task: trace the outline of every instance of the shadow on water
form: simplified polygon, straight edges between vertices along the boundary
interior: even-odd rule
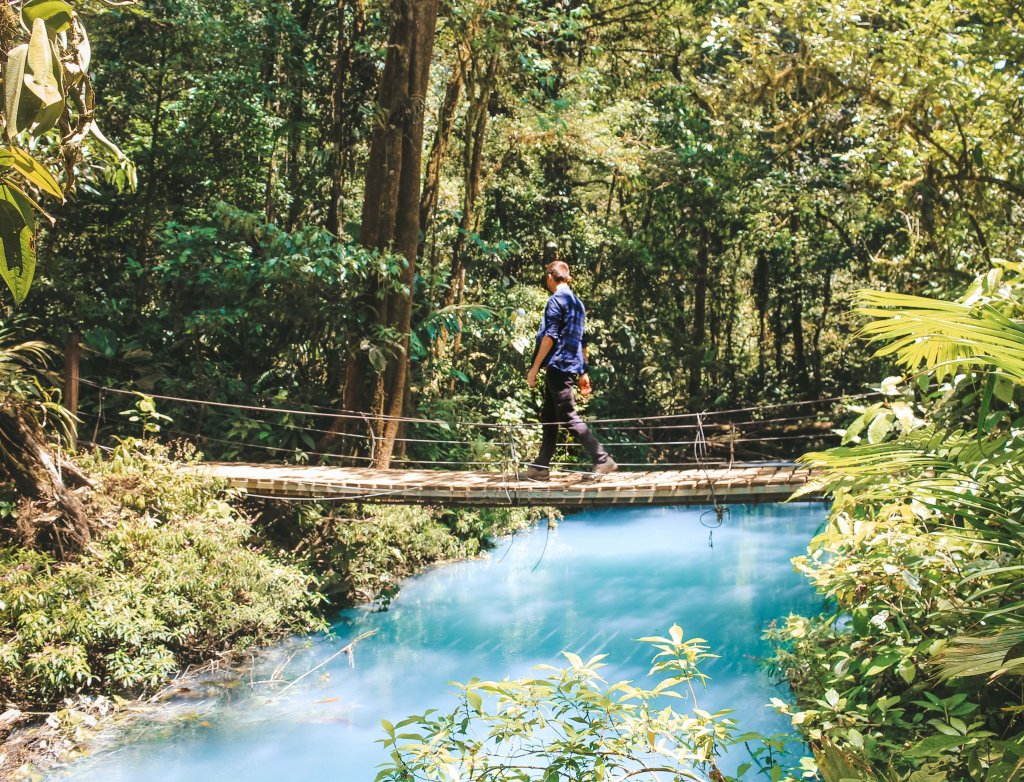
[[[634,639],[664,632],[674,623],[681,624],[687,637],[702,636],[720,657],[705,667],[712,680],[699,705],[706,709],[733,708],[743,731],[784,732],[789,725],[764,704],[786,690],[770,681],[758,662],[768,650],[760,634],[770,622],[792,612],[811,612],[819,605],[811,589],[792,568],[789,558],[802,552],[826,515],[822,504],[736,506],[726,524],[712,532],[700,524],[701,509],[660,508],[590,511],[568,517],[553,530],[541,528],[500,541],[490,558],[438,566],[408,581],[387,613],[360,607],[341,613],[334,627],[337,638],[299,638],[268,653],[253,676],[258,681],[289,659],[284,678],[293,679],[320,664],[361,632],[376,628],[377,634],[356,646],[353,666],[343,654],[278,696],[267,686],[237,686],[220,695],[176,701],[120,748],[76,764],[58,778],[97,782],[171,782],[200,779],[220,779],[370,782],[382,757],[380,719],[398,720],[431,707],[445,708],[453,699],[450,681],[524,675],[535,663],[559,663],[562,649],[585,655],[608,653],[607,679],[642,679],[649,667],[651,651]],[[733,767],[747,758],[736,755],[723,765]]]

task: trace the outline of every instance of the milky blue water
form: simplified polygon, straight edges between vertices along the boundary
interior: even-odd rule
[[[501,541],[489,558],[439,566],[407,581],[389,611],[373,613],[364,608],[346,611],[335,625],[336,638],[297,639],[265,655],[252,675],[254,684],[188,691],[125,736],[114,750],[101,751],[53,777],[94,782],[172,782],[202,780],[371,782],[382,759],[380,719],[398,720],[431,707],[446,708],[454,702],[449,681],[524,675],[536,663],[560,664],[562,649],[588,655],[608,653],[607,679],[640,678],[648,671],[651,652],[633,639],[666,632],[676,622],[688,637],[705,637],[720,658],[704,666],[712,680],[699,705],[706,709],[733,708],[742,731],[785,732],[789,722],[765,706],[770,697],[788,695],[759,668],[759,660],[768,650],[760,635],[770,622],[792,612],[813,611],[818,604],[808,584],[791,568],[790,557],[802,552],[826,514],[822,504],[741,506],[713,536],[700,523],[701,509],[622,509],[586,512],[566,518],[551,532],[542,527]],[[345,654],[312,671],[361,632],[374,628],[380,632],[357,644],[352,662]],[[259,681],[293,679],[308,674],[287,689]],[[724,765],[733,766],[747,758],[733,755]]]

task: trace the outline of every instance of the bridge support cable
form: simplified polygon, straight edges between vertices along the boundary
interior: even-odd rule
[[[615,418],[596,418],[588,420],[588,425],[593,426],[608,424],[633,424],[644,429],[660,429],[682,426],[662,424],[653,426],[644,422],[691,420],[696,426],[696,418],[701,417],[705,428],[718,423],[707,421],[708,417],[730,416],[734,420],[737,414],[763,412],[769,410],[857,400],[881,395],[880,391],[863,393],[812,400],[800,400],[793,402],[783,402],[706,412],[671,413]],[[329,412],[318,410],[306,410],[214,401],[151,393],[145,393],[147,397],[171,402],[272,413],[299,415],[335,419],[365,420],[368,413],[356,411]],[[447,428],[456,427],[495,428],[494,421],[450,421],[399,416],[373,416],[379,418],[414,424],[432,424]],[[143,392],[114,388],[83,379],[79,382],[107,392],[138,397]],[[525,427],[536,425],[531,423],[522,423],[514,426]],[[782,419],[764,419],[765,423]]]
[[[701,524],[711,530],[722,526],[727,517],[731,519],[731,510],[720,503],[715,489],[715,483],[712,479],[707,466],[708,454],[708,446],[704,431],[702,414],[698,413],[696,420],[697,432],[695,437],[694,450],[695,458],[704,473],[710,492],[713,508],[702,513],[700,517]],[[709,545],[713,545],[711,535],[709,531]],[[732,464],[731,459],[727,473],[731,472]]]

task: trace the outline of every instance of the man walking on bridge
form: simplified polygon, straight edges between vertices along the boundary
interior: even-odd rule
[[[537,459],[519,477],[531,480],[549,480],[550,474],[549,465],[557,444],[558,426],[562,425],[571,431],[591,457],[595,477],[615,471],[617,465],[576,412],[573,386],[578,377],[582,395],[589,395],[591,387],[586,364],[586,351],[584,339],[585,307],[569,286],[570,274],[568,264],[557,259],[546,265],[545,284],[550,294],[537,336],[532,365],[527,374],[527,383],[532,389],[536,386],[539,369],[546,367],[544,383],[544,401],[541,413],[543,437]]]

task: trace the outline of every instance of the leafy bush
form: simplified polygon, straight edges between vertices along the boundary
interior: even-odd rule
[[[1003,756],[1013,766],[1022,754],[1000,750],[1001,738],[1014,736],[1018,744],[1024,737],[1011,714],[1002,710],[1019,699],[1000,688],[986,689],[977,679],[936,680],[935,657],[976,622],[968,608],[976,591],[993,585],[980,574],[999,552],[983,542],[940,529],[928,529],[910,508],[890,507],[872,519],[839,511],[826,531],[814,540],[811,555],[795,559],[796,565],[830,601],[833,611],[811,618],[792,616],[771,634],[781,645],[773,663],[784,672],[798,698],[794,709],[777,702],[814,744],[827,742],[864,757],[874,766],[901,774],[933,766],[937,779],[961,780],[999,778],[986,776]]]
[[[1019,401],[1024,382],[1024,326],[1018,320],[1024,301],[1024,264],[1002,263],[972,285],[961,301],[953,302],[875,292],[863,294],[864,313],[874,318],[864,332],[885,343],[878,353],[894,356],[915,381],[910,387],[897,377],[883,382],[884,402],[864,408],[844,433],[847,446],[804,457],[822,476],[807,489],[835,494],[829,527],[796,564],[829,600],[830,611],[814,618],[791,617],[773,635],[782,646],[775,660],[793,685],[798,705],[786,709],[815,747],[851,758],[858,771],[843,778],[944,781],[1019,780],[1024,776],[1024,698],[1021,694],[1024,629],[1024,525],[1022,521],[1024,430]]]
[[[125,441],[110,459],[90,458],[87,465],[101,486],[90,507],[109,526],[82,558],[60,566],[44,553],[9,547],[0,548],[0,695],[10,701],[51,704],[70,694],[85,691],[137,691],[157,685],[172,672],[186,664],[208,659],[223,650],[268,642],[284,633],[317,627],[314,581],[305,572],[249,545],[251,524],[220,497],[222,487],[198,474],[172,468],[166,450],[154,444]]]
[[[418,780],[536,780],[546,782],[595,782],[633,778],[672,780],[676,782],[726,782],[717,762],[724,749],[742,742],[761,740],[757,734],[736,735],[736,724],[727,710],[711,713],[699,708],[696,685],[707,681],[699,666],[713,656],[701,638],[684,639],[681,627],[672,626],[668,637],[641,638],[657,650],[650,673],[659,679],[651,689],[626,681],[608,683],[600,674],[606,654],[585,661],[572,652],[563,652],[570,665],[562,669],[540,664],[531,677],[493,681],[472,680],[460,686],[458,706],[447,714],[433,710],[394,723],[383,721],[386,738],[381,740],[391,757],[377,776],[378,782],[414,782]],[[781,780],[784,770],[769,758],[758,764],[775,780]],[[689,708],[678,710],[671,699]],[[741,776],[753,763],[741,767]]]
[[[289,507],[278,517],[265,512],[260,526],[262,534],[288,549],[312,572],[317,573],[322,593],[338,607],[392,593],[400,579],[438,561],[474,556],[486,547],[491,536],[506,534],[536,522],[544,512],[537,509],[435,509],[416,506],[378,506],[365,509],[349,506],[328,509],[314,505],[305,505],[295,515]]]

